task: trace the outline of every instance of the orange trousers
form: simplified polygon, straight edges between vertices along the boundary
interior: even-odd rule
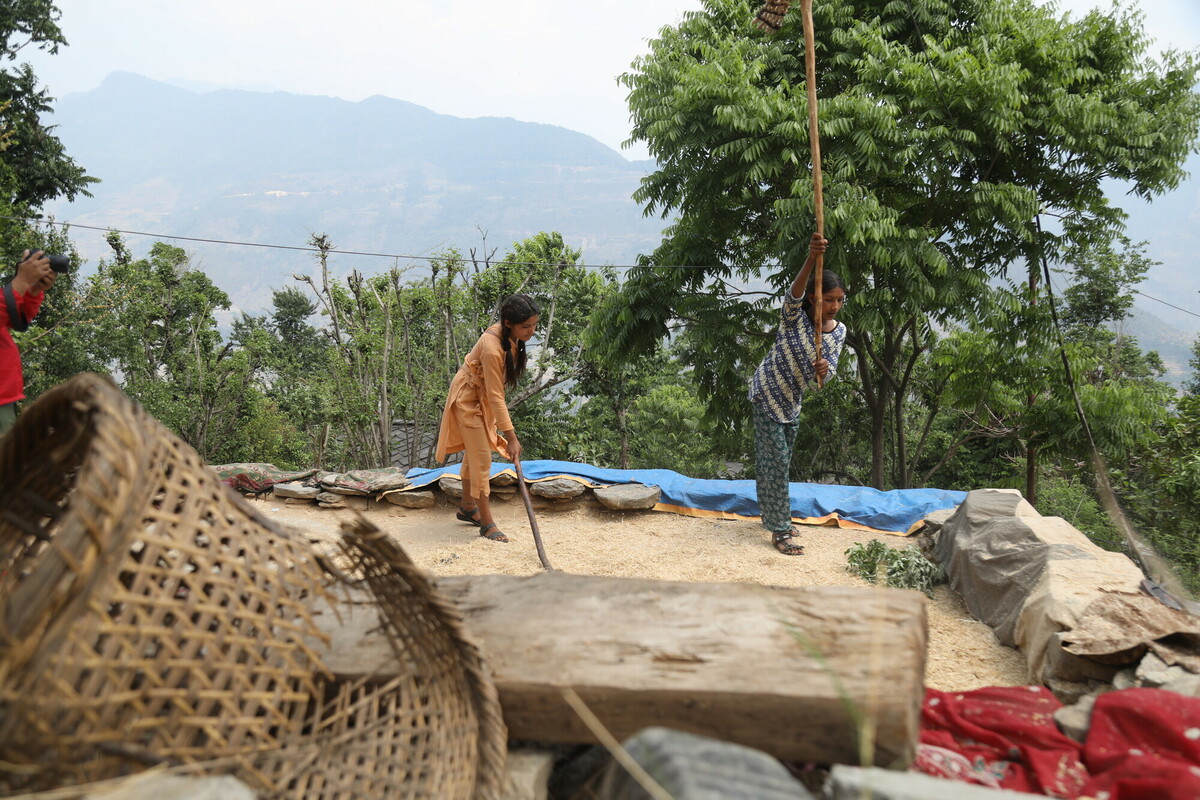
[[[481,495],[490,496],[490,474],[493,452],[489,438],[482,424],[482,416],[477,409],[471,409],[455,404],[452,411],[455,417],[464,445],[462,462],[460,468],[460,476],[470,484],[470,496],[476,499]]]

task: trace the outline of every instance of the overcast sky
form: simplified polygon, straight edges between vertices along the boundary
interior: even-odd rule
[[[201,0],[195,3],[158,0],[58,0],[62,28],[70,44],[54,56],[31,54],[28,59],[53,98],[95,88],[111,71],[127,71],[170,82],[334,96],[355,101],[377,94],[408,101],[442,113],[464,117],[501,116],[562,126],[591,136],[618,150],[630,131],[624,89],[615,82],[663,26],[677,23],[684,12],[701,8],[699,0],[404,0]],[[1140,0],[1148,31],[1159,47],[1200,48],[1200,0]],[[1059,9],[1076,15],[1094,7],[1109,8],[1107,0],[1060,0]],[[622,151],[628,158],[645,158],[641,144]]]

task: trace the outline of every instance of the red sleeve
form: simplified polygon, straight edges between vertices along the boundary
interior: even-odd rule
[[[18,306],[27,321],[32,321],[39,311],[45,297],[44,292],[38,291],[31,291],[23,295],[18,294],[14,291]]]

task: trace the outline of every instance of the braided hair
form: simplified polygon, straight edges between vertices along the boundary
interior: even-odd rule
[[[540,310],[533,298],[525,294],[515,294],[505,299],[501,304],[499,312],[501,324],[500,337],[505,357],[505,383],[508,388],[514,388],[526,367],[525,341],[517,340],[517,355],[514,363],[509,341],[510,325],[523,323],[533,316],[540,315]]]
[[[827,270],[822,270],[822,296],[838,288],[847,291],[845,284],[841,277],[834,272]],[[804,295],[801,300],[801,308],[808,313],[812,307],[812,298],[815,288],[816,275],[815,271],[809,278]]]

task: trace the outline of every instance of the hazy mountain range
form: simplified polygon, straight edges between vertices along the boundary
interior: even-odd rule
[[[78,225],[198,239],[305,247],[310,233],[324,233],[341,250],[426,257],[451,246],[467,251],[498,248],[501,256],[513,243],[541,231],[557,231],[592,264],[629,264],[658,245],[664,221],[646,217],[630,196],[654,163],[630,160],[589,136],[560,127],[499,118],[465,119],[438,114],[408,102],[377,96],[356,103],[328,97],[236,90],[192,91],[127,73],[113,73],[96,90],[59,97],[52,121],[69,154],[100,182],[92,197],[49,207],[57,219],[75,224],[72,237],[90,261],[109,255],[101,233]],[[1160,263],[1142,286],[1135,317],[1125,328],[1147,349],[1157,349],[1172,368],[1174,384],[1183,380],[1191,344],[1200,332],[1200,279],[1196,267],[1200,244],[1200,182],[1194,178],[1151,204],[1121,194],[1121,186],[1110,187],[1114,201],[1130,212],[1128,235],[1135,241],[1147,240],[1149,256]],[[271,290],[292,284],[293,273],[312,273],[316,260],[307,252],[179,240],[200,267],[243,309],[256,313],[269,307]],[[382,271],[397,261],[389,258],[336,255],[330,261],[335,273]],[[143,254],[155,237],[130,235],[125,238],[135,254]],[[400,259],[399,265],[423,271],[425,261]],[[1193,174],[1200,169],[1200,155],[1188,161]]]
[[[630,196],[653,163],[631,161],[591,137],[559,127],[498,118],[463,119],[435,113],[410,103],[378,96],[355,103],[328,97],[226,90],[197,93],[127,73],[113,73],[97,89],[57,99],[52,121],[69,154],[102,182],[94,187],[94,197],[49,208],[59,219],[83,225],[178,236],[303,247],[312,233],[326,233],[338,249],[375,253],[429,256],[448,247],[483,252],[483,238],[502,255],[513,243],[542,231],[557,231],[592,264],[628,264],[658,244],[663,222],[645,218]],[[293,273],[309,273],[315,264],[312,254],[285,250],[177,243],[198,255],[201,268],[242,307],[255,311],[270,304],[270,290],[289,284]],[[336,271],[381,272],[395,262],[384,258],[333,256]],[[93,259],[108,255],[102,236],[76,229],[83,256]],[[126,237],[136,253],[144,252],[154,238]]]

